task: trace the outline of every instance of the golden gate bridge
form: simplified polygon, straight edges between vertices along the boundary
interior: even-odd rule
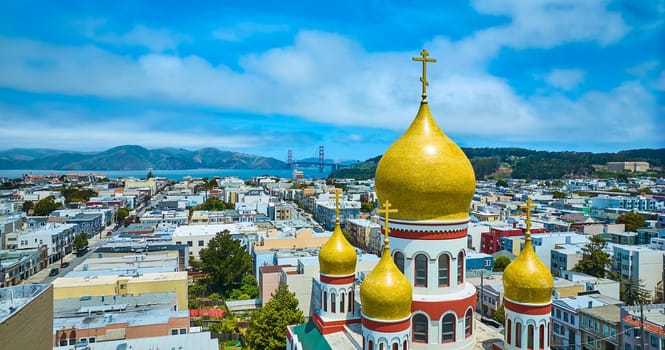
[[[287,164],[289,168],[293,169],[299,165],[304,165],[308,166],[315,165],[319,167],[319,172],[324,172],[326,166],[330,166],[334,171],[342,167],[348,166],[349,165],[344,165],[337,161],[326,160],[325,155],[324,146],[320,145],[318,149],[318,159],[314,160],[293,160],[293,153],[291,149],[288,150],[287,160]]]

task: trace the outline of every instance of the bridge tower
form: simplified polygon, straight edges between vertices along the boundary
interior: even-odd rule
[[[289,168],[293,168],[293,159],[292,150],[289,149],[288,152],[287,160],[287,164]]]
[[[324,147],[325,146],[321,145],[319,147],[319,170],[320,172],[324,172],[325,162],[324,151]]]

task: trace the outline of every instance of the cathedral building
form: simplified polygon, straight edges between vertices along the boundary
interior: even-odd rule
[[[309,323],[287,327],[287,350],[333,349],[393,350],[426,349],[477,349],[475,329],[476,288],[466,280],[467,233],[470,203],[475,190],[475,175],[470,162],[461,149],[439,128],[430,111],[427,99],[426,65],[434,60],[424,51],[412,60],[422,62],[422,98],[415,118],[404,134],[387,149],[377,167],[375,181],[377,195],[382,207],[382,231],[385,236],[385,244],[380,261],[364,279],[355,271],[356,261],[355,249],[345,240],[337,221],[333,235],[321,249],[319,278],[313,281],[313,304],[317,305]],[[527,345],[544,346],[549,350],[549,343],[544,340],[549,334],[550,319],[544,313],[551,305],[551,299],[546,298],[548,281],[541,279],[536,282],[523,280],[522,273],[528,278],[549,276],[549,291],[551,295],[552,278],[547,269],[543,272],[532,259],[539,261],[534,252],[525,246],[520,257],[505,270],[509,277],[506,283],[506,315],[508,331],[504,343],[510,349],[526,349]]]

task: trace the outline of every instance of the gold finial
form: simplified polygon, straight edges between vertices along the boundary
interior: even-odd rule
[[[427,97],[426,88],[429,84],[426,78],[426,66],[427,62],[437,62],[436,58],[426,58],[430,55],[426,49],[424,49],[420,52],[421,57],[412,57],[412,60],[422,62],[423,68],[423,72],[420,78],[422,85],[422,102],[427,102],[426,97]]]
[[[340,224],[340,215],[339,200],[344,197],[335,189],[335,193],[333,197],[335,200],[335,210],[336,220],[336,224]]]
[[[527,218],[526,219],[526,239],[530,239],[531,231],[530,233],[531,223],[531,217],[530,210],[538,207],[536,205],[532,205],[532,203],[531,199],[527,197],[526,204],[525,206],[520,206],[520,209],[526,209],[526,214]]]
[[[391,205],[391,203],[387,200],[386,200],[383,205],[383,209],[379,209],[376,211],[380,214],[385,214],[384,231],[385,237],[384,242],[387,246],[389,242],[389,241],[388,237],[390,232],[389,223],[389,214],[392,213],[396,213],[399,211],[396,209],[390,209]]]

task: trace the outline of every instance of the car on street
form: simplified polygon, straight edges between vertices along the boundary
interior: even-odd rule
[[[59,273],[59,269],[57,268],[52,268],[49,273],[49,276],[57,276]]]
[[[65,268],[69,266],[71,264],[68,262],[62,262],[60,266],[60,268]]]

